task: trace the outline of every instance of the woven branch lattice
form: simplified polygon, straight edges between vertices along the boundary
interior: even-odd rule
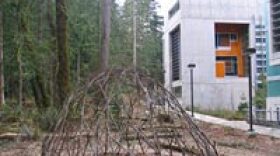
[[[160,84],[154,81],[140,71],[115,69],[106,71],[91,79],[83,88],[79,89],[76,93],[71,95],[65,103],[60,117],[53,134],[47,136],[44,140],[42,147],[42,156],[78,156],[121,155],[201,155],[214,156],[218,155],[214,145],[208,139],[198,128],[173,95]]]

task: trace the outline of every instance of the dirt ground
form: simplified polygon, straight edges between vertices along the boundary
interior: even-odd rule
[[[253,136],[249,136],[247,132],[217,125],[210,124],[202,122],[197,122],[198,126],[203,130],[208,137],[216,143],[218,151],[221,156],[280,156],[280,140],[272,137],[259,135]],[[27,142],[15,143],[11,142],[1,143],[0,146],[0,156],[40,156],[40,146],[41,146],[40,142],[26,141]]]
[[[268,136],[257,135],[253,136],[249,136],[247,132],[217,125],[210,124],[201,122],[198,122],[199,127],[203,130],[210,139],[216,142],[218,149],[220,155],[229,156],[280,156],[280,139],[278,139]]]

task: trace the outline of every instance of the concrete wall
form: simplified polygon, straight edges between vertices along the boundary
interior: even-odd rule
[[[248,101],[248,78],[232,77],[221,79],[216,78],[215,71],[216,56],[215,41],[215,23],[226,23],[249,24],[250,44],[253,47],[255,39],[255,21],[254,21],[258,11],[257,0],[180,0],[181,5],[181,9],[171,20],[167,20],[164,37],[164,56],[165,78],[165,85],[167,88],[183,85],[182,104],[186,107],[190,105],[190,86],[189,82],[190,77],[190,73],[187,67],[189,63],[196,63],[197,66],[194,72],[195,94],[195,105],[203,109],[237,109],[244,96]],[[179,23],[181,26],[181,67],[182,81],[172,82],[171,81],[169,34]]]
[[[182,6],[183,12],[182,18],[197,18],[204,19],[202,18],[210,19],[208,18],[218,20],[227,21],[231,22],[232,20],[239,21],[247,21],[252,18],[252,16],[258,17],[257,16],[261,15],[261,5],[263,0],[180,0]]]

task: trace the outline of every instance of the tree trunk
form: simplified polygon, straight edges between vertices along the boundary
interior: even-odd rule
[[[31,80],[31,82],[33,93],[34,94],[35,102],[37,106],[40,110],[43,110],[48,107],[50,102],[49,101],[48,94],[47,96],[45,85],[44,87],[44,83],[42,75],[37,71],[36,74],[35,78]]]
[[[69,82],[69,65],[67,47],[67,25],[66,6],[66,1],[64,0],[56,0],[56,23],[57,29],[56,33],[57,37],[57,42],[58,62],[58,69],[57,82],[59,98],[59,103],[61,106],[69,93],[70,89]]]
[[[132,9],[133,15],[133,62],[134,70],[136,70],[137,66],[137,24],[136,9],[136,4],[135,0],[133,0],[133,11]]]
[[[45,85],[46,80],[42,72],[40,71],[45,70],[42,67],[41,63],[40,66],[41,67],[36,68],[36,71],[35,82],[37,85],[39,90],[38,94],[42,94],[38,97],[42,98],[36,101],[40,101],[40,103],[39,105],[42,105],[42,107],[40,108],[44,109],[48,107],[50,103],[49,95],[47,91],[47,89]],[[44,13],[41,11],[39,11],[38,28],[38,34],[37,39],[38,37],[39,44],[43,44],[43,24]],[[41,0],[38,5],[39,10],[43,10],[44,6],[44,1],[46,0]],[[37,104],[38,106],[38,102]]]
[[[4,105],[5,102],[4,97],[4,73],[3,69],[4,64],[3,60],[4,62],[3,57],[3,15],[1,10],[0,13],[0,109],[2,105]]]
[[[37,107],[37,109],[38,107],[40,111],[42,108],[41,101],[42,103],[42,98],[39,87],[35,79],[36,78],[30,80],[31,84],[31,85],[34,97],[35,103]]]
[[[18,63],[19,77],[19,82],[18,97],[18,103],[20,108],[22,108],[23,104],[22,105],[23,95],[23,75],[22,64],[21,53],[20,48],[18,48],[17,59]]]
[[[110,48],[110,42],[111,24],[111,10],[112,0],[103,0],[102,15],[102,44],[101,55],[100,70],[102,71],[106,71],[104,70],[108,69],[109,58]]]
[[[55,30],[55,26],[52,12],[52,4],[53,4],[52,0],[48,0],[47,3],[47,19],[50,30],[52,36],[55,36],[56,32]]]
[[[77,80],[77,85],[79,86],[80,85],[81,77],[81,50],[79,50],[77,56],[77,68],[76,66],[77,70],[76,72]]]
[[[23,105],[22,102],[23,104],[23,75],[22,60],[22,56],[21,51],[22,49],[20,45],[21,44],[17,44],[17,56],[18,70],[19,74],[18,77],[18,104],[20,108],[21,109]],[[17,13],[18,23],[19,21],[18,26],[18,34],[23,33],[23,30],[25,30],[25,24],[23,19],[21,15],[21,11],[20,4],[22,3],[18,2],[17,5]]]
[[[58,97],[57,92],[58,94],[57,87],[57,76],[58,66],[56,48],[56,40],[52,40],[49,46],[50,46],[51,51],[49,63],[50,63],[50,74],[48,90],[50,94],[50,105],[54,106],[54,102],[57,101],[58,101]],[[52,6],[53,4],[52,0],[48,0],[47,3],[47,16],[48,26],[50,30],[51,34],[51,38],[56,38],[56,30],[53,18],[52,10]]]

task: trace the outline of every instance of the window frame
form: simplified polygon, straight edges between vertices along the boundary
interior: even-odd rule
[[[232,43],[237,42],[238,42],[239,38],[238,33],[234,32],[216,32],[215,35],[215,47],[217,51],[231,51],[231,47]],[[230,46],[219,46],[218,43],[219,43],[218,40],[219,36],[218,38],[219,35],[228,35],[229,45]],[[236,37],[237,38],[233,40],[232,37],[232,35],[235,35]]]
[[[182,98],[183,96],[183,90],[182,86],[174,86],[176,87],[172,87],[172,91],[174,95],[178,98]]]
[[[174,27],[175,28],[171,30],[169,34],[169,38],[170,54],[170,58],[171,64],[170,62],[171,74],[171,80],[172,82],[179,81],[182,79],[181,72],[182,69],[181,64],[182,60],[181,59],[181,28],[179,24],[178,26]],[[178,44],[177,51],[178,49],[178,54],[175,54],[174,53],[173,37],[172,35],[177,31],[178,35],[179,35],[177,39],[178,39]],[[176,55],[176,56],[178,55],[178,57],[177,61],[173,61],[177,59],[173,58]],[[173,69],[176,69],[175,66],[178,66],[176,71]],[[173,64],[177,63],[176,64],[176,65]]]
[[[234,77],[238,76],[238,60],[237,56],[217,56],[216,58],[216,62],[224,62],[225,66],[224,65],[225,71],[225,77]],[[229,60],[232,66],[230,67],[233,68],[234,66],[234,71],[232,72],[228,72],[227,67],[227,63]],[[233,65],[233,61],[234,59],[234,63]]]

